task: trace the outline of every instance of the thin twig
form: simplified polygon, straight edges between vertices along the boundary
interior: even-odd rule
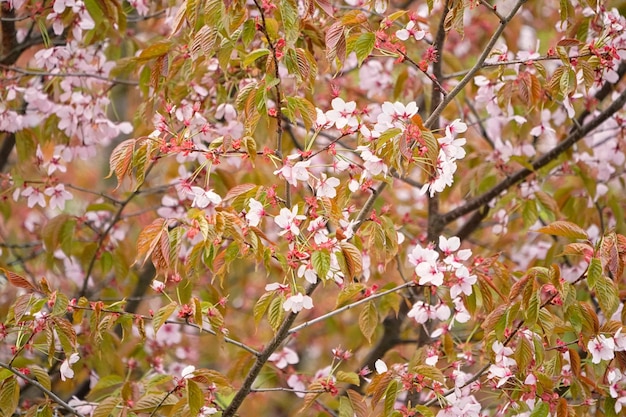
[[[447,106],[465,87],[473,78],[474,75],[482,68],[485,61],[487,59],[496,43],[500,38],[505,28],[513,17],[515,16],[519,9],[526,0],[518,0],[508,16],[500,22],[500,24],[492,36],[475,64],[459,82],[455,87],[442,101],[433,111],[425,123],[426,128],[431,128],[440,115]]]
[[[359,305],[373,300],[389,294],[397,292],[401,290],[416,285],[411,281],[397,286],[391,289],[378,293],[376,293],[370,296],[332,311],[316,318],[305,322],[299,325],[292,328],[288,331],[288,334],[292,334],[312,325],[325,320],[336,315],[353,308]]]
[[[115,84],[135,86],[139,85],[138,81],[124,79],[112,78],[92,73],[79,72],[73,73],[58,73],[28,69],[9,65],[0,64],[0,68],[5,70],[14,72],[25,75],[37,76],[56,77],[65,78],[69,77],[86,78],[91,78]],[[4,81],[8,80],[5,76]]]
[[[77,417],[86,417],[64,401],[53,392],[45,387],[36,380],[27,376],[21,372],[17,369],[7,364],[0,362],[0,367],[4,368],[8,370],[20,378],[24,379],[30,384],[34,386],[51,398],[55,402],[59,405],[64,409]]]

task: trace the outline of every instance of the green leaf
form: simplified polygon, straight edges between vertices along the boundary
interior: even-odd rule
[[[390,416],[393,411],[399,387],[399,383],[397,380],[393,380],[386,389],[384,403],[384,416]]]
[[[550,409],[548,404],[543,402],[544,401],[539,400],[539,402],[535,404],[535,405],[529,417],[547,417],[549,413]]]
[[[176,395],[172,395],[168,393],[150,393],[138,400],[133,408],[133,412],[139,413],[144,412],[144,413],[153,411],[160,405],[162,406],[160,407],[177,404],[178,400]],[[108,417],[108,413],[107,415],[101,417]],[[104,401],[111,400],[108,399]]]
[[[620,302],[617,288],[613,280],[603,275],[601,275],[596,282],[595,289],[600,307],[603,312],[605,317],[610,318],[617,309]]]
[[[109,417],[113,412],[119,403],[120,402],[120,398],[116,396],[112,396],[100,402],[93,412],[92,417]]]
[[[105,16],[105,12],[100,5],[101,1],[91,0],[84,0],[85,7],[90,15],[94,21],[96,27],[100,27],[101,23],[102,23]]]
[[[262,295],[256,303],[253,309],[253,314],[255,322],[258,326],[258,324],[267,311],[275,293],[273,292],[267,292]]]
[[[434,417],[434,413],[427,407],[423,405],[417,405],[412,407],[413,408],[411,409],[416,411],[421,415],[425,417]]]
[[[330,254],[324,250],[319,251],[314,251],[311,256],[312,265],[315,271],[320,279],[325,280],[330,269]]]
[[[49,390],[51,389],[51,382],[50,377],[47,371],[41,367],[37,365],[30,365],[29,369],[33,375],[41,385],[45,388]]]
[[[359,295],[367,288],[365,284],[349,282],[342,288],[338,296],[337,301],[335,308],[341,307],[355,300],[355,298]]]
[[[590,261],[587,272],[587,283],[590,289],[594,289],[598,280],[602,277],[603,273],[602,263],[599,258],[594,257]]]
[[[271,302],[268,311],[268,320],[271,327],[275,332],[280,326],[284,317],[285,311],[283,307],[283,303],[284,301],[283,297],[275,297]]]
[[[19,386],[17,382],[16,377],[12,377],[4,380],[0,385],[0,415],[5,416],[10,416],[14,413],[17,408],[19,401],[20,391]]]
[[[536,290],[532,295],[529,301],[527,309],[525,311],[525,325],[531,328],[536,324],[539,314],[540,305],[539,294]]]
[[[341,382],[345,382],[356,386],[360,385],[360,379],[358,375],[354,372],[337,371],[336,375],[337,381]]]
[[[569,1],[567,0],[561,0],[559,1],[560,5],[559,9],[560,11],[560,19],[562,23],[568,19],[569,5]],[[534,417],[536,416],[531,416]]]
[[[533,358],[533,349],[528,340],[521,336],[518,340],[518,344],[516,350],[514,354],[514,358],[516,361],[519,369],[526,369],[531,362]]]
[[[557,221],[548,225],[537,230],[537,232],[542,233],[558,236],[566,237],[576,239],[588,239],[587,233],[580,227],[573,223],[566,221]]]
[[[348,398],[344,396],[340,397],[340,401],[338,413],[339,417],[353,417],[354,415],[354,411]]]
[[[266,48],[261,48],[250,52],[244,59],[243,57],[242,63],[244,67],[247,67],[254,63],[256,60],[262,57],[266,56],[270,54],[270,50]]]
[[[356,54],[359,67],[363,62],[371,53],[374,47],[376,40],[374,33],[369,32],[365,32],[360,35],[354,44],[354,51]]]
[[[285,32],[285,39],[288,45],[293,45],[297,41],[300,34],[299,25],[300,20],[298,14],[297,6],[294,0],[280,0],[279,7],[280,12]]]
[[[163,40],[154,43],[145,49],[141,51],[138,57],[141,60],[149,60],[160,57],[168,53],[172,45],[172,41],[167,40]]]
[[[156,334],[162,326],[170,317],[177,308],[177,303],[171,301],[171,303],[159,309],[155,314],[153,319],[153,323],[154,333]]]
[[[193,381],[187,379],[187,400],[191,415],[194,416],[198,414],[201,408],[204,404],[204,396],[202,391],[198,385]]]
[[[369,301],[361,312],[359,316],[359,327],[362,333],[366,338],[371,343],[371,338],[378,324],[378,313],[375,305],[373,301]]]

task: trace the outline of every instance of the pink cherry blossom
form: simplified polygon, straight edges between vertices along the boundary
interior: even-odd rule
[[[300,231],[298,226],[301,220],[306,219],[306,216],[298,214],[298,205],[295,205],[291,210],[287,208],[282,208],[278,216],[274,217],[274,221],[279,227],[283,229],[278,235],[282,235],[288,232],[295,236],[299,235]]]
[[[601,334],[588,341],[587,348],[592,357],[592,363],[599,364],[603,360],[612,360],[615,355],[615,343],[613,338]]]
[[[356,128],[360,124],[356,116],[356,102],[352,101],[346,103],[341,97],[337,97],[332,100],[331,104],[333,108],[326,112],[326,119],[338,129],[342,129],[347,126],[352,129]]]
[[[44,197],[44,193],[42,193],[40,189],[30,186],[21,192],[21,196],[28,197],[27,204],[30,209],[36,205],[43,207],[47,205]]]
[[[405,28],[396,31],[396,35],[398,39],[405,41],[409,39],[409,37],[413,37],[417,42],[425,37],[426,33],[424,30],[419,29],[419,28],[415,21],[411,20]]]
[[[265,214],[264,206],[258,201],[253,198],[249,199],[249,209],[246,214],[245,217],[249,224],[249,225],[254,227],[258,226],[262,218]]]
[[[192,186],[188,198],[193,198],[192,207],[205,208],[211,206],[215,206],[220,204],[222,200],[220,196],[211,190],[204,190],[202,187]]]
[[[330,198],[334,198],[337,194],[335,188],[339,186],[340,182],[338,178],[330,177],[329,179],[324,173],[320,173],[320,179],[318,185],[316,189],[316,196],[319,198],[327,197]]]
[[[276,367],[280,369],[284,369],[291,364],[297,364],[299,361],[299,357],[297,353],[292,349],[288,347],[284,347],[281,351],[275,352],[271,354],[268,360],[275,363]]]
[[[51,208],[57,208],[62,211],[65,207],[65,202],[72,199],[73,195],[69,192],[65,190],[64,184],[58,184],[54,187],[48,188],[43,192],[50,197],[49,203]]]

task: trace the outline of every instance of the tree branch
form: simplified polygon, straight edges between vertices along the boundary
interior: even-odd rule
[[[250,392],[253,384],[269,357],[282,343],[289,334],[289,331],[293,323],[299,314],[295,312],[291,312],[284,320],[280,327],[273,338],[264,349],[257,357],[252,367],[249,371],[240,389],[237,391],[228,407],[223,412],[222,417],[230,417],[234,416],[238,409]],[[318,283],[309,286],[307,293],[308,296],[316,289],[320,282],[318,279]]]
[[[452,102],[455,98],[472,79],[474,75],[481,69],[485,61],[488,57],[499,38],[510,21],[515,16],[519,9],[526,0],[518,0],[508,16],[503,20],[502,20],[475,64],[459,82],[457,85],[442,101],[433,111],[425,123],[426,128],[430,128],[450,102]]]
[[[615,101],[614,101],[603,111],[595,118],[588,123],[579,128],[574,127],[568,137],[548,152],[544,154],[532,163],[532,170],[524,168],[511,175],[482,195],[469,200],[465,205],[455,208],[442,216],[443,223],[447,224],[475,210],[488,203],[503,191],[514,185],[541,168],[553,161],[579,141],[623,108],[626,103],[626,90],[624,90]],[[604,98],[608,95],[613,85],[606,83],[596,96]],[[622,62],[618,71],[622,77],[626,71],[626,62]],[[579,117],[578,119],[579,123],[591,113],[586,109]]]
[[[53,392],[45,387],[36,380],[27,376],[14,367],[0,361],[0,367],[8,370],[20,378],[24,379],[26,381],[30,384],[34,386],[44,393],[64,409],[77,417],[86,417],[80,413],[64,401]]]
[[[406,283],[399,285],[393,288],[382,292],[376,293],[370,296],[332,311],[316,318],[305,322],[292,328],[288,332],[288,334],[292,334],[312,325],[325,320],[336,315],[353,308],[359,305],[373,300],[389,294],[397,292],[405,288],[410,287],[415,285],[415,283],[411,281]]]

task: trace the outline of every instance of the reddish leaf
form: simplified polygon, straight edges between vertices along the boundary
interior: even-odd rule
[[[142,231],[139,236],[137,245],[138,249],[137,252],[137,261],[142,260],[143,265],[147,259],[152,253],[161,240],[161,235],[165,229],[165,219],[161,218],[158,218],[145,228]]]
[[[548,225],[537,230],[537,232],[542,233],[576,239],[588,239],[587,232],[579,226],[573,223],[566,221],[556,221]]]
[[[124,177],[130,174],[131,163],[136,141],[135,139],[128,139],[119,144],[113,151],[110,157],[110,172],[106,178],[110,178],[114,172],[119,183],[115,189],[119,188]]]
[[[9,281],[13,286],[25,289],[30,293],[34,292],[38,292],[38,289],[25,278],[11,271],[7,270],[3,268],[0,268],[0,271],[6,276]]]

